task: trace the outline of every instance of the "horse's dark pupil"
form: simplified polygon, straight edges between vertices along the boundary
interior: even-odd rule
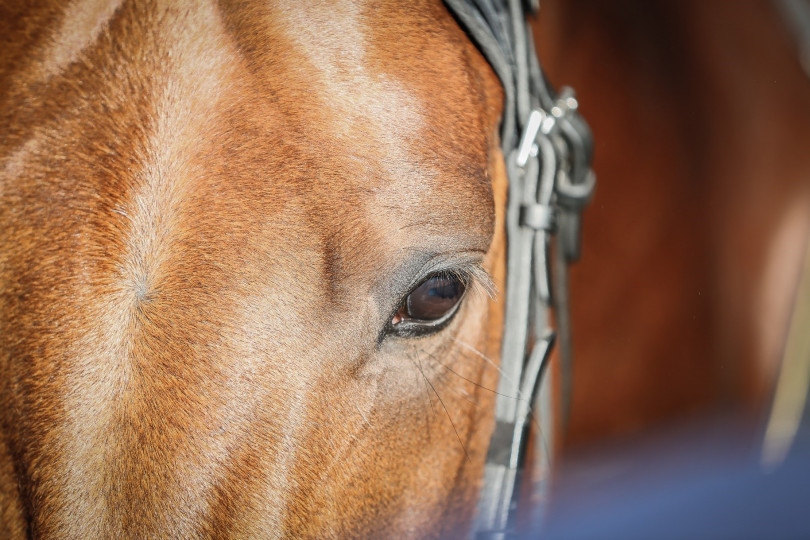
[[[464,291],[464,284],[455,276],[435,276],[426,280],[409,295],[407,301],[407,308],[408,316],[414,319],[427,321],[439,319],[452,310],[460,299]]]

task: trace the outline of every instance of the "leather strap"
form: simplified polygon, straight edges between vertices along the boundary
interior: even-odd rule
[[[571,351],[567,317],[567,289],[564,277],[566,264],[578,257],[580,212],[593,194],[595,179],[591,170],[592,146],[590,130],[577,113],[578,104],[570,88],[554,93],[540,67],[521,0],[444,0],[448,7],[491,65],[504,87],[505,101],[500,133],[509,182],[506,220],[508,240],[505,325],[501,356],[501,374],[495,406],[496,423],[487,458],[476,523],[477,538],[506,538],[514,533],[515,494],[523,463],[531,409],[539,394],[548,395],[548,380],[540,382],[556,337],[550,326],[549,309],[552,303],[550,240],[554,233],[559,234],[560,261],[554,294],[558,305],[565,308],[556,314],[557,326],[567,344],[563,349],[564,372],[570,373]],[[546,471],[550,466],[550,438],[553,428],[550,414],[545,425],[536,430],[546,463],[541,464]]]

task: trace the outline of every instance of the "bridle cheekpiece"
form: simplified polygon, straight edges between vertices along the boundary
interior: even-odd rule
[[[488,452],[475,526],[476,538],[505,538],[514,535],[519,472],[524,464],[532,407],[540,409],[537,443],[542,449],[544,471],[550,468],[549,438],[553,428],[550,406],[550,380],[542,376],[555,341],[561,344],[563,391],[565,408],[570,390],[571,350],[567,294],[567,264],[579,257],[581,212],[593,194],[596,179],[591,168],[593,145],[590,129],[578,113],[578,103],[570,87],[555,93],[541,71],[522,0],[444,0],[448,7],[490,64],[504,87],[505,101],[500,133],[508,178],[507,229],[508,247],[505,321],[501,355],[501,370],[495,405],[495,426]],[[558,239],[553,274],[550,245],[553,235]],[[551,329],[550,312],[553,305],[557,331]],[[542,498],[546,483],[534,487]],[[535,1],[528,9],[533,14],[539,7]]]

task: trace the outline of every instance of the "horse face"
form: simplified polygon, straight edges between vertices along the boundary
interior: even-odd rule
[[[11,18],[17,46],[7,51],[4,79],[0,233],[2,434],[0,453],[0,503],[8,533],[54,537],[141,536],[398,536],[463,535],[475,501],[492,421],[491,415],[502,308],[483,291],[490,276],[496,290],[503,287],[503,225],[505,182],[496,133],[502,95],[493,73],[438,1],[309,7],[309,3],[124,3],[107,6],[88,4],[58,5]]]

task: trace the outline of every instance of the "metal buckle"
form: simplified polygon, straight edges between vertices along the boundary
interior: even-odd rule
[[[539,108],[532,111],[529,116],[520,142],[517,160],[518,166],[525,167],[530,156],[536,156],[538,151],[536,140],[540,134],[549,137],[559,129],[559,121],[578,109],[578,102],[575,97],[574,91],[569,87],[563,87],[549,113]]]
[[[536,109],[530,113],[518,148],[517,165],[526,171],[531,159],[537,157],[545,147],[541,139],[549,140],[554,153],[553,158],[546,150],[541,157],[544,163],[552,159],[556,166],[552,183],[555,197],[537,202],[542,205],[559,205],[560,215],[550,210],[546,213],[555,219],[537,220],[526,220],[524,225],[549,232],[560,231],[564,256],[569,262],[578,259],[580,251],[580,230],[581,212],[592,196],[595,188],[595,176],[590,167],[593,150],[592,138],[589,128],[577,115],[578,103],[573,90],[568,87],[563,87],[550,110]],[[538,214],[538,210],[523,209],[524,214]],[[541,289],[549,290],[547,275]],[[546,252],[540,258],[548,260]],[[548,183],[545,177],[540,185]],[[550,300],[550,295],[545,295],[546,299]]]
[[[578,104],[572,89],[565,87],[560,93],[549,112],[542,109],[534,109],[529,116],[517,151],[516,162],[519,168],[523,171],[524,191],[521,207],[520,225],[536,231],[533,249],[535,286],[539,296],[545,305],[551,305],[552,299],[550,277],[550,235],[556,232],[558,223],[555,195],[560,180],[567,180],[565,165],[571,152],[567,138],[561,135],[566,129],[566,118],[577,110]]]

